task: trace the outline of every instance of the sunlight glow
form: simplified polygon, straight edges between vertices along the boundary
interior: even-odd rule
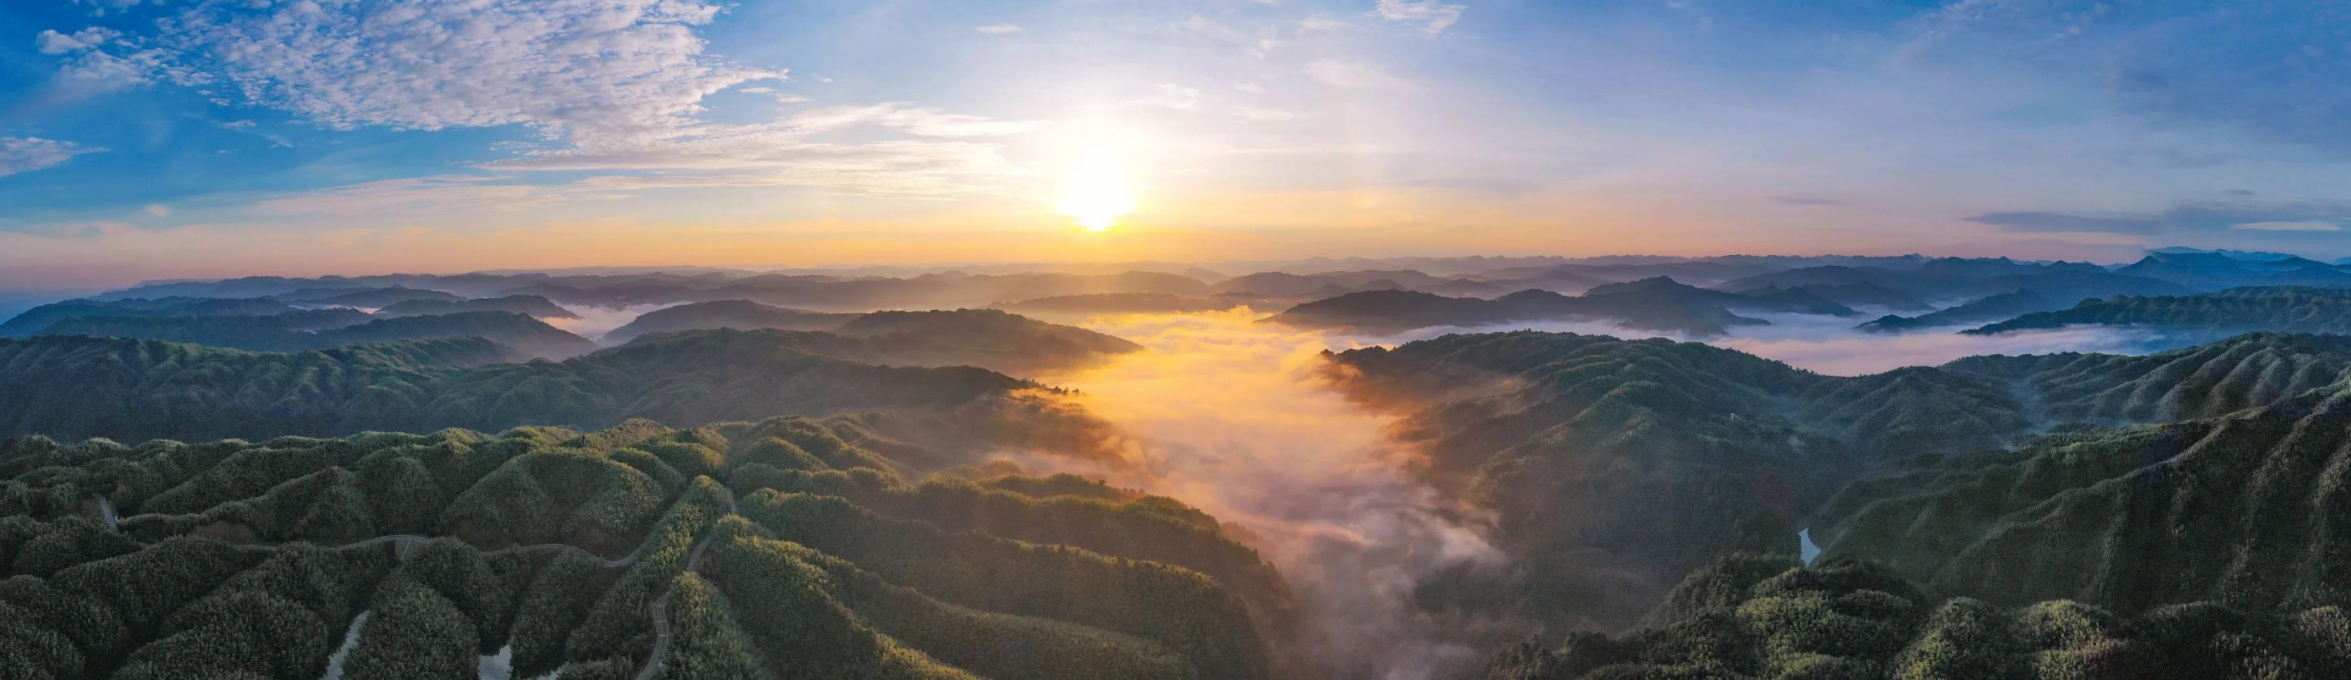
[[[1134,213],[1138,204],[1127,174],[1115,162],[1099,157],[1084,160],[1074,165],[1066,177],[1061,198],[1057,208],[1060,213],[1076,218],[1081,227],[1092,232],[1106,231],[1117,223],[1119,218]]]

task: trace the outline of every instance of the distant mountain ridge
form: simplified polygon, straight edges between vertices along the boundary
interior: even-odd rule
[[[1801,290],[1774,289],[1761,296],[1695,288],[1664,277],[1594,287],[1578,298],[1542,290],[1525,290],[1494,299],[1454,298],[1408,291],[1374,291],[1355,293],[1298,305],[1265,320],[1271,322],[1303,327],[1350,328],[1385,331],[1444,326],[1470,327],[1518,322],[1577,321],[1612,323],[1635,329],[1679,333],[1697,337],[1724,335],[1734,326],[1765,325],[1769,322],[1739,315],[1736,311],[1850,316],[1857,313],[1850,308]]]
[[[1726,349],[1699,344],[1521,331],[1444,337],[1387,347],[1329,354],[1342,383],[1358,401],[1407,413],[1395,429],[1430,460],[1429,474],[1449,488],[1474,489],[1479,506],[1496,513],[1494,542],[1522,567],[1501,575],[1459,574],[1427,595],[1464,608],[1514,601],[1509,613],[1544,617],[1550,624],[1615,628],[1630,624],[1656,604],[1673,582],[1727,551],[1795,553],[1795,531],[1855,476],[1905,460],[1996,451],[2054,425],[2168,423],[2214,418],[2351,391],[2351,337],[2260,333],[2196,348],[2141,357],[2087,354],[1975,358],[1860,377],[1823,376]]]
[[[513,295],[497,298],[467,299],[417,298],[394,303],[377,310],[376,315],[387,317],[443,315],[473,312],[502,312],[522,314],[542,319],[579,319],[578,315],[543,297],[534,295]]]
[[[789,413],[811,415],[888,407],[946,408],[1036,385],[973,364],[1028,370],[1074,367],[1141,348],[1118,338],[990,310],[877,316],[847,334],[781,330],[661,332],[600,352],[577,336],[563,335],[576,356],[559,362],[499,363],[518,359],[506,342],[526,351],[540,343],[480,340],[504,327],[533,327],[563,333],[525,315],[493,312],[383,319],[320,334],[322,350],[262,353],[142,340],[59,335],[0,342],[0,393],[18,397],[0,401],[0,438],[17,434],[193,439],[348,434],[365,429],[429,431],[451,426],[495,431],[526,423],[599,427],[637,416],[686,425]],[[446,345],[491,347],[462,354],[462,360],[407,361],[401,347]],[[427,330],[440,340],[395,342]]]
[[[726,328],[742,330],[769,329],[796,330],[830,330],[848,322],[858,315],[850,313],[826,313],[778,307],[745,300],[729,300],[685,304],[651,311],[641,315],[628,323],[605,334],[598,340],[608,344],[623,344],[648,334],[677,331]]]
[[[34,307],[0,324],[0,337],[27,337],[59,321],[72,317],[162,317],[185,316],[263,316],[298,311],[296,307],[275,300],[167,297],[163,298],[135,298],[101,301],[84,299],[59,302]]]
[[[524,356],[563,359],[596,350],[594,343],[523,314],[488,311],[381,319],[352,309],[339,308],[260,316],[168,317],[71,317],[58,322],[34,335],[114,337],[160,340],[255,351],[287,352],[430,338],[480,337],[514,349]]]
[[[2351,289],[2300,287],[2258,287],[2234,289],[2196,296],[2120,297],[2085,301],[2066,310],[2032,313],[1966,331],[1970,335],[1987,335],[2081,325],[2137,328],[2160,332],[2181,338],[2183,342],[2203,342],[2248,332],[2269,331],[2296,333],[2351,333]]]

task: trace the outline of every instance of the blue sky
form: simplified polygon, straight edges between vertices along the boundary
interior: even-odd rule
[[[0,287],[79,286],[161,277],[614,264],[828,265],[891,262],[1276,258],[1318,255],[1913,252],[2116,260],[2161,245],[2280,249],[2333,258],[2351,253],[2351,6],[2313,2],[1853,2],[1354,0],[746,2],[724,5],[691,0],[75,0],[0,8]],[[1110,159],[1134,179],[1141,209],[1112,233],[1084,233],[1052,209],[1065,173],[1085,159]]]

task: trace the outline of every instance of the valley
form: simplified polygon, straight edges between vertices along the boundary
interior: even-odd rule
[[[839,671],[893,677],[1061,678],[1082,667],[1134,678],[1549,680],[1659,672],[1774,677],[1834,667],[1863,677],[1919,662],[1947,625],[2096,664],[2163,667],[2153,650],[2189,645],[2179,607],[2231,614],[2209,631],[2284,630],[2264,663],[2305,670],[2342,662],[2320,642],[2337,602],[2332,509],[2303,524],[2241,524],[2335,505],[2351,350],[2338,336],[2288,333],[2334,309],[2331,291],[2247,289],[2198,298],[2118,298],[2080,306],[2168,304],[2175,329],[2044,321],[2033,311],[1995,331],[1858,329],[1856,308],[1779,293],[1767,304],[1655,277],[1595,288],[1631,310],[1740,304],[1739,323],[1698,334],[1583,317],[1434,326],[1296,323],[1298,309],[1170,305],[1169,299],[1109,297],[996,310],[822,312],[744,301],[641,308],[594,339],[557,330],[610,309],[554,305],[544,321],[460,294],[397,286],[335,295],[446,306],[402,316],[313,303],[313,281],[271,298],[96,299],[33,310],[0,345],[0,449],[3,605],[24,615],[3,634],[32,643],[7,662],[33,677],[165,677],[188,673],[369,677],[722,677]],[[1822,608],[1879,630],[1866,646],[1741,647],[1724,629],[1810,640],[1772,607]],[[588,343],[561,362],[537,357],[463,320],[502,313]],[[2041,610],[2090,617],[2139,642],[2118,651],[2041,640]],[[2050,656],[1991,650],[1934,662],[2054,670]],[[2231,508],[2193,538],[2170,535],[2186,503]],[[180,564],[176,584],[117,595],[125,573]],[[394,321],[432,330],[401,337],[330,331]],[[195,655],[223,643],[281,650],[275,655]],[[1103,286],[1164,287],[1167,277],[1106,277]],[[1855,597],[1899,599],[1902,607],[1847,611]],[[1819,562],[1804,567],[1802,533],[1818,544]],[[2150,550],[2181,570],[2144,566]]]

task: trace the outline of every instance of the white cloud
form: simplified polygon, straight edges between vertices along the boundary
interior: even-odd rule
[[[526,125],[582,146],[629,143],[669,135],[689,124],[705,96],[745,82],[784,77],[781,72],[736,66],[703,56],[704,43],[692,30],[710,21],[721,8],[696,0],[527,1],[523,0],[418,0],[403,3],[287,1],[254,12],[252,2],[212,2],[183,12],[155,42],[159,55],[137,52],[119,56],[131,64],[183,69],[170,79],[186,84],[223,79],[250,102],[295,112],[334,129],[374,126],[408,129]]]
[[[35,43],[40,53],[48,55],[59,55],[93,49],[119,37],[121,33],[102,27],[90,27],[69,35],[53,30],[45,30],[36,36]]]
[[[1162,83],[1157,86],[1163,96],[1160,103],[1167,107],[1182,110],[1197,110],[1202,92],[1196,89],[1172,83]]]
[[[72,4],[79,5],[89,5],[95,7],[93,14],[103,16],[110,10],[118,12],[140,4],[140,0],[72,0]]]
[[[1021,26],[1010,24],[991,24],[977,27],[975,30],[980,33],[994,35],[1001,35],[1021,32],[1024,30]]]
[[[863,125],[873,125],[901,130],[911,134],[927,137],[982,137],[1012,135],[1032,131],[1038,127],[1038,122],[1002,120],[973,115],[951,113],[925,108],[909,108],[903,104],[886,103],[877,105],[857,107],[829,107],[802,112],[789,121],[791,126],[806,132],[819,132]]]
[[[1393,75],[1378,67],[1364,63],[1329,59],[1321,59],[1309,63],[1303,71],[1310,78],[1330,86],[1357,89],[1393,89],[1406,90],[1414,88],[1411,82]]]
[[[153,204],[145,207],[142,212],[150,216],[158,218],[166,218],[173,214],[173,210],[168,205],[160,204]]]
[[[591,178],[575,185],[583,189],[614,191],[716,186],[812,186],[880,196],[926,197],[995,192],[1027,171],[1002,156],[1002,145],[989,139],[1036,130],[1038,123],[950,113],[892,103],[871,106],[810,108],[777,123],[697,126],[684,135],[654,144],[615,149],[570,149],[536,153],[492,166],[499,169],[566,171],[626,171],[632,174]],[[896,130],[913,138],[849,143],[828,140],[838,134],[876,129]]]
[[[1252,33],[1199,15],[1195,15],[1172,26],[1177,33],[1192,35],[1239,47],[1246,53],[1255,58],[1264,58],[1284,44],[1279,28],[1274,26],[1262,26]]]
[[[1310,32],[1332,31],[1353,28],[1352,24],[1325,14],[1318,13],[1308,17],[1300,22],[1299,27],[1301,31]]]
[[[559,190],[511,182],[510,178],[473,175],[459,175],[384,180],[315,191],[262,201],[254,206],[256,214],[269,216],[356,216],[456,211],[512,211],[552,205],[564,199]]]
[[[1280,121],[1295,120],[1307,117],[1307,114],[1295,111],[1280,109],[1245,107],[1236,111],[1236,115],[1246,119],[1264,121]]]
[[[0,137],[0,177],[52,167],[64,163],[75,156],[104,150],[61,141],[26,137]]]
[[[2342,226],[2334,223],[2321,221],[2266,221],[2236,224],[2230,228],[2237,230],[2284,232],[2335,232],[2345,230]]]
[[[785,79],[784,72],[738,65],[707,54],[697,31],[722,10],[710,0],[407,0],[403,2],[209,0],[158,23],[163,34],[116,40],[68,58],[64,74],[119,86],[157,82],[207,87],[335,129],[370,127],[417,130],[518,125],[540,130],[545,144],[502,147],[515,158],[486,165],[491,170],[584,170],[626,175],[544,188],[525,187],[527,177],[433,177],[391,180],[272,200],[259,207],[273,212],[357,214],[380,210],[511,209],[578,197],[580,191],[692,185],[812,185],[879,194],[937,195],[990,189],[1021,172],[989,138],[1028,132],[1037,124],[892,103],[800,111],[772,123],[718,123],[700,119],[706,96],[759,81]],[[809,100],[762,85],[741,88],[789,104]],[[853,129],[853,141],[827,138]]]
[[[1438,0],[1423,0],[1416,2],[1401,0],[1381,0],[1372,14],[1387,21],[1420,25],[1423,31],[1430,34],[1439,34],[1458,22],[1466,9],[1466,5],[1446,4]]]

